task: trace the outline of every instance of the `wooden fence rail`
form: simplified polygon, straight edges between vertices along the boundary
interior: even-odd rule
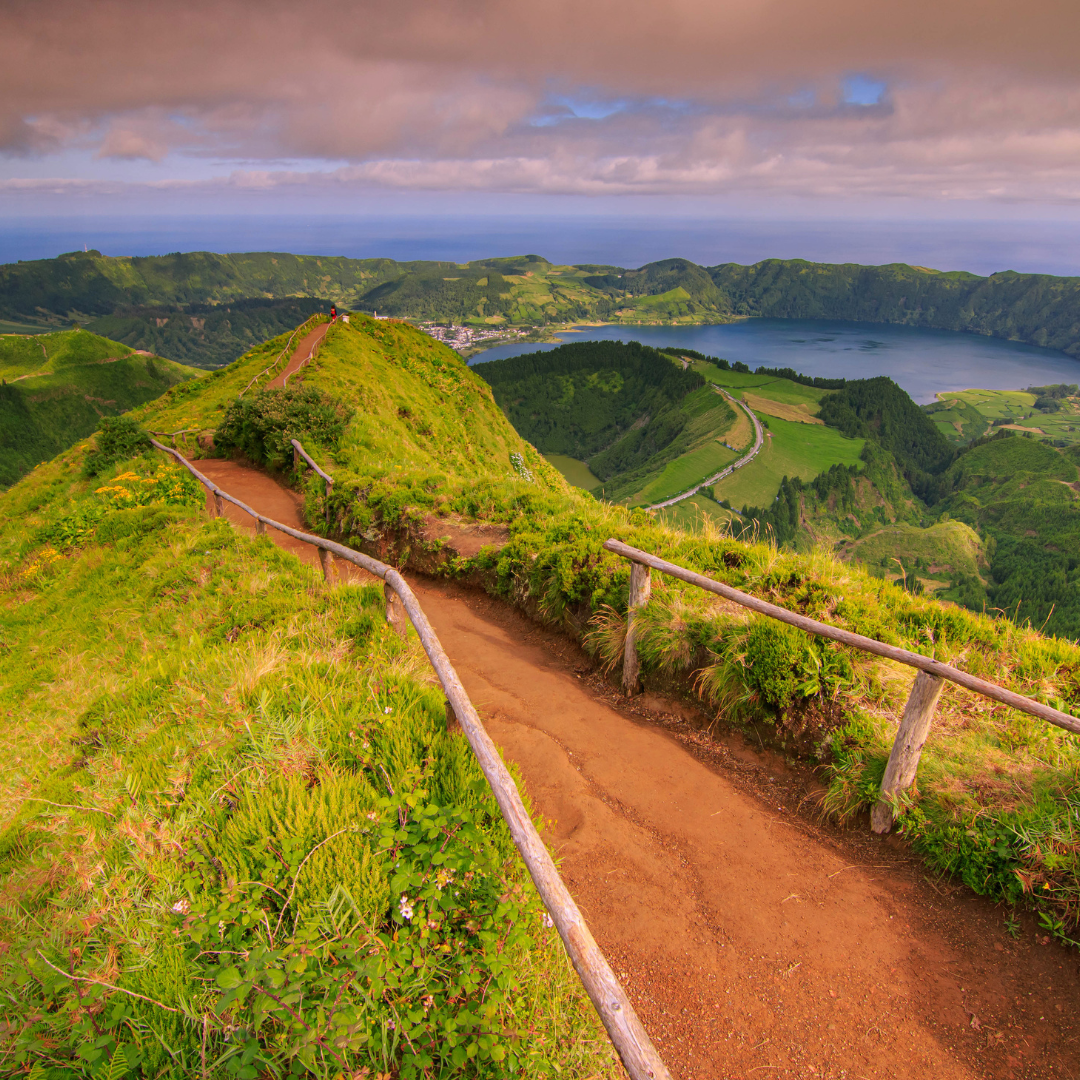
[[[282,381],[282,389],[287,388],[288,381],[292,376],[297,374],[303,367],[317,357],[323,338],[321,338],[313,344],[307,356],[300,363],[294,371],[287,374]]]
[[[323,317],[320,313],[311,316],[291,333],[284,347],[273,361],[262,371],[257,374],[238,394],[238,398],[242,397],[255,383],[259,379],[268,374],[280,363],[281,359],[287,355],[295,338],[311,323]]]
[[[496,799],[517,848],[556,927],[579,976],[632,1080],[670,1080],[670,1076],[629,1000],[594,939],[525,808],[515,784],[410,587],[397,569],[325,538],[302,532],[265,516],[218,487],[175,450],[152,440],[155,447],[178,460],[206,488],[219,515],[225,501],[237,506],[256,520],[258,532],[264,532],[267,526],[318,548],[326,578],[330,580],[328,561],[335,557],[359,566],[384,581],[388,622],[400,633],[406,632],[402,610],[414,627],[448,701],[447,720],[454,718],[467,738]]]
[[[330,509],[329,500],[333,484],[333,479],[319,467],[296,439],[290,439],[293,450],[293,457],[294,469],[298,472],[301,459],[308,464],[314,472],[324,480],[325,488],[325,517],[328,528],[330,521]]]
[[[624,690],[631,695],[637,687],[637,660],[634,629],[635,611],[649,601],[649,570],[654,569],[718,595],[744,607],[816,635],[916,668],[920,672],[908,698],[881,786],[881,798],[870,814],[873,831],[886,834],[894,824],[891,799],[914,784],[919,758],[930,729],[933,712],[944,681],[950,681],[990,699],[1038,717],[1065,730],[1080,734],[1080,719],[934,659],[802,616],[613,539],[608,539],[603,548],[630,561],[632,566],[624,674]]]

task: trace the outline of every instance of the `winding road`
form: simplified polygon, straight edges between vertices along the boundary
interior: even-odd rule
[[[410,581],[466,689],[507,760],[515,763],[561,872],[665,1060],[677,1080],[1043,1080],[1080,1072],[1080,1018],[1073,1007],[1080,985],[1076,956],[1043,938],[1026,916],[1017,941],[1006,935],[1002,911],[955,884],[930,880],[902,839],[871,837],[865,821],[847,830],[824,824],[814,808],[821,789],[814,777],[734,735],[704,735],[702,718],[685,704],[650,693],[626,702],[595,670],[592,660],[564,635],[537,626],[498,600],[455,584],[410,575]],[[203,459],[198,467],[232,494],[275,519],[303,529],[300,497],[253,467]],[[269,537],[317,564],[315,549],[270,530]],[[254,531],[246,514],[225,504],[237,527]]]
[[[713,485],[747,464],[757,456],[764,442],[764,434],[762,426],[752,409],[743,402],[735,398],[714,383],[714,388],[736,406],[743,409],[751,420],[755,435],[755,442],[749,452],[718,473],[703,480],[687,491],[669,499],[644,507],[649,510],[668,507],[694,495],[703,488]]]

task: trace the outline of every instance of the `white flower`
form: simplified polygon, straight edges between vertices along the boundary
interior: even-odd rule
[[[369,811],[366,816],[369,820],[374,821],[378,821],[379,817],[378,813],[374,811]]]
[[[548,928],[553,928],[554,924],[553,920],[549,914],[545,912],[542,917],[544,926]]]
[[[190,903],[188,899],[184,898],[175,903],[171,908],[171,913],[179,915],[185,915],[189,913],[190,909]]]
[[[407,898],[404,895],[400,898],[399,905],[400,914],[404,920],[409,921],[413,918],[414,910]]]
[[[388,706],[384,708],[384,714],[388,715],[392,713],[392,708]]]

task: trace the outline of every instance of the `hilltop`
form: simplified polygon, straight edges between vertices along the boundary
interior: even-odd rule
[[[74,321],[128,344],[201,366],[216,367],[254,344],[329,304],[432,324],[459,324],[497,337],[582,322],[683,325],[723,322],[745,317],[812,318],[892,323],[997,336],[1080,354],[1080,278],[1006,272],[984,277],[964,272],[943,272],[905,265],[818,264],[801,260],[766,260],[750,267],[728,262],[706,267],[676,257],[633,268],[591,265],[556,265],[536,254],[459,263],[255,253],[221,255],[204,252],[145,257],[106,257],[95,251],[0,266],[0,319],[13,324],[57,328]]]
[[[196,377],[198,372],[158,356],[139,354],[124,345],[81,329],[34,336],[0,336],[0,484],[0,488],[8,486],[40,462],[49,459],[94,431],[102,417],[116,415],[159,396],[171,387]]]
[[[1080,647],[1033,630],[917,595],[821,552],[784,551],[705,523],[693,534],[573,489],[508,422],[490,386],[451,351],[410,325],[357,317],[331,327],[299,386],[236,396],[286,340],[270,340],[214,374],[176,386],[95,437],[94,478],[84,478],[90,441],[71,447],[0,495],[0,580],[4,775],[0,785],[0,982],[5,994],[5,1049],[23,1070],[50,1054],[92,1074],[138,1068],[155,1076],[226,1075],[306,1067],[330,1038],[350,1071],[451,1069],[472,1055],[478,1075],[613,1076],[613,1066],[467,748],[446,732],[444,704],[414,637],[396,638],[383,617],[381,586],[352,582],[331,589],[291,554],[205,513],[197,485],[139,438],[138,429],[198,428],[191,455],[243,454],[302,495],[308,528],[411,569],[461,581],[583,645],[597,677],[618,670],[625,638],[628,566],[601,547],[610,536],[828,622],[937,657],[1073,712],[1080,711]],[[693,701],[711,727],[742,732],[820,770],[826,814],[852,819],[873,803],[912,672],[729,607],[672,580],[658,580],[637,629],[645,686]],[[1069,935],[1080,889],[1076,852],[1061,842],[1075,815],[1076,739],[1057,729],[986,703],[951,684],[944,691],[911,797],[896,808],[906,840],[927,866],[1003,903],[1038,907],[1048,934]],[[319,477],[293,468],[289,438],[298,437],[335,480],[329,498]],[[891,396],[854,394],[843,411],[871,429]],[[823,388],[758,374],[781,392]],[[984,462],[971,475],[1000,476]]]

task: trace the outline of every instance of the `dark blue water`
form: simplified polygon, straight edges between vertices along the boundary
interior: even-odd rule
[[[559,335],[559,344],[585,340],[633,340],[656,347],[680,347],[747,364],[753,370],[759,366],[790,367],[809,375],[855,379],[887,374],[920,403],[932,402],[936,393],[974,388],[1013,389],[1056,383],[1080,383],[1080,361],[1055,350],[971,334],[877,324],[807,320],[750,319],[726,325],[693,327],[642,327],[612,326],[590,327]],[[501,345],[477,355],[472,364],[558,347],[549,345]]]

